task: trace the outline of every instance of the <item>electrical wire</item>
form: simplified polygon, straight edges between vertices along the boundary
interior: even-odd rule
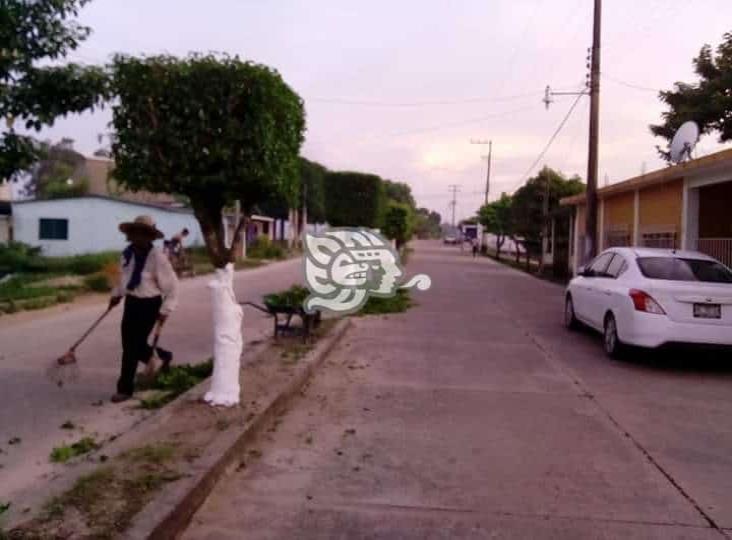
[[[655,88],[652,88],[627,82],[622,80],[603,73],[602,78],[612,82],[619,85],[626,87],[643,91],[658,93],[661,91]]]
[[[481,103],[500,102],[511,101],[540,96],[543,92],[528,93],[497,97],[493,98],[486,97],[470,98],[455,100],[442,100],[428,101],[406,102],[392,102],[361,100],[356,100],[336,98],[306,98],[306,102],[311,102],[329,104],[355,106],[378,107],[393,107],[397,108],[408,107],[439,106],[446,106]]]
[[[544,157],[551,146],[563,128],[583,96],[585,94],[579,94],[560,123],[539,155],[536,159],[523,175],[519,185],[523,185],[526,181],[533,170]],[[512,190],[517,189],[518,186]]]

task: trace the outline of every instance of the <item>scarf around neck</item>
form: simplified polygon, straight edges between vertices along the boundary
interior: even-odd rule
[[[140,253],[135,250],[131,244],[123,251],[124,263],[125,268],[129,265],[131,259],[134,259],[134,264],[133,271],[127,286],[127,290],[132,291],[139,286],[141,282],[142,272],[149,254],[152,249],[152,245],[149,246],[144,252]]]

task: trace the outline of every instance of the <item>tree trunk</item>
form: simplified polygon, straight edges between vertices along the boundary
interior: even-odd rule
[[[497,235],[496,242],[496,258],[500,260],[500,253],[502,246],[505,241],[505,236],[499,235]]]
[[[214,341],[214,362],[211,387],[204,397],[205,401],[215,406],[232,406],[238,404],[240,399],[239,373],[243,342],[241,326],[243,314],[242,308],[238,303],[233,288],[234,266],[232,262],[238,242],[241,242],[241,233],[243,218],[237,226],[231,248],[226,249],[222,207],[194,206],[194,212],[201,228],[209,257],[216,268],[214,278],[208,283],[212,296],[213,327]]]

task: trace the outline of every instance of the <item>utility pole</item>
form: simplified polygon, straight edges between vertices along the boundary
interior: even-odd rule
[[[448,185],[448,189],[452,194],[452,199],[450,203],[452,215],[451,224],[454,230],[455,224],[455,220],[456,200],[456,196],[459,191],[459,185],[455,184]]]
[[[596,255],[597,249],[597,220],[598,216],[597,191],[599,124],[600,58],[601,40],[601,22],[602,0],[594,0],[593,40],[591,58],[590,85],[590,110],[589,143],[586,200],[586,218],[585,231],[584,262],[588,261]]]
[[[490,177],[491,171],[492,149],[492,141],[490,140],[487,141],[483,140],[472,140],[471,138],[470,144],[476,144],[483,145],[488,144],[489,148],[488,155],[481,156],[482,158],[487,160],[486,186],[485,189],[485,198],[484,203],[488,205],[489,197]]]

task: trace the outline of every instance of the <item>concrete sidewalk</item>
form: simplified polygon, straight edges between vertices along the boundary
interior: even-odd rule
[[[569,334],[560,327],[562,289],[485,259],[473,260],[456,249],[427,243],[418,245],[408,273],[427,272],[433,280],[431,291],[413,294],[419,305],[403,315],[359,319],[298,403],[241,458],[243,465],[221,482],[193,520],[185,539],[388,538],[720,538],[728,514],[718,513],[716,522],[683,486],[609,412],[608,405],[592,393],[592,384],[602,385],[609,403],[639,369],[607,362],[594,336]],[[659,372],[648,372],[649,384],[660,375],[668,388],[688,382],[683,372],[673,381]],[[575,368],[574,359],[597,366],[587,373],[594,377],[587,383]],[[689,452],[696,444],[666,434],[668,444],[685,444]],[[709,374],[708,386],[715,389],[720,374]],[[692,457],[683,469],[690,475],[695,463]],[[714,489],[723,491],[727,481],[720,478]],[[606,377],[616,377],[618,386],[611,386]],[[723,508],[729,496],[714,501]],[[593,378],[604,371],[604,383]]]
[[[121,308],[112,313],[77,351],[81,373],[80,381],[60,389],[45,378],[45,370],[50,362],[64,352],[70,345],[106,307],[108,298],[100,297],[94,300],[37,313],[0,319],[0,485],[0,502],[11,501],[14,493],[45,480],[56,473],[60,466],[49,463],[49,455],[53,447],[74,442],[85,436],[91,436],[102,442],[123,433],[148,416],[150,412],[137,409],[134,402],[117,405],[109,404],[119,372]],[[210,292],[207,286],[210,275],[181,281],[180,305],[165,326],[161,344],[175,352],[175,363],[198,363],[212,357]],[[240,300],[261,301],[262,295],[302,282],[301,259],[292,259],[236,273],[235,290]],[[272,334],[272,320],[254,309],[245,308],[243,329],[245,341],[249,343]],[[60,425],[69,419],[77,428],[72,430],[61,430]],[[10,445],[9,440],[18,437],[21,443]]]

